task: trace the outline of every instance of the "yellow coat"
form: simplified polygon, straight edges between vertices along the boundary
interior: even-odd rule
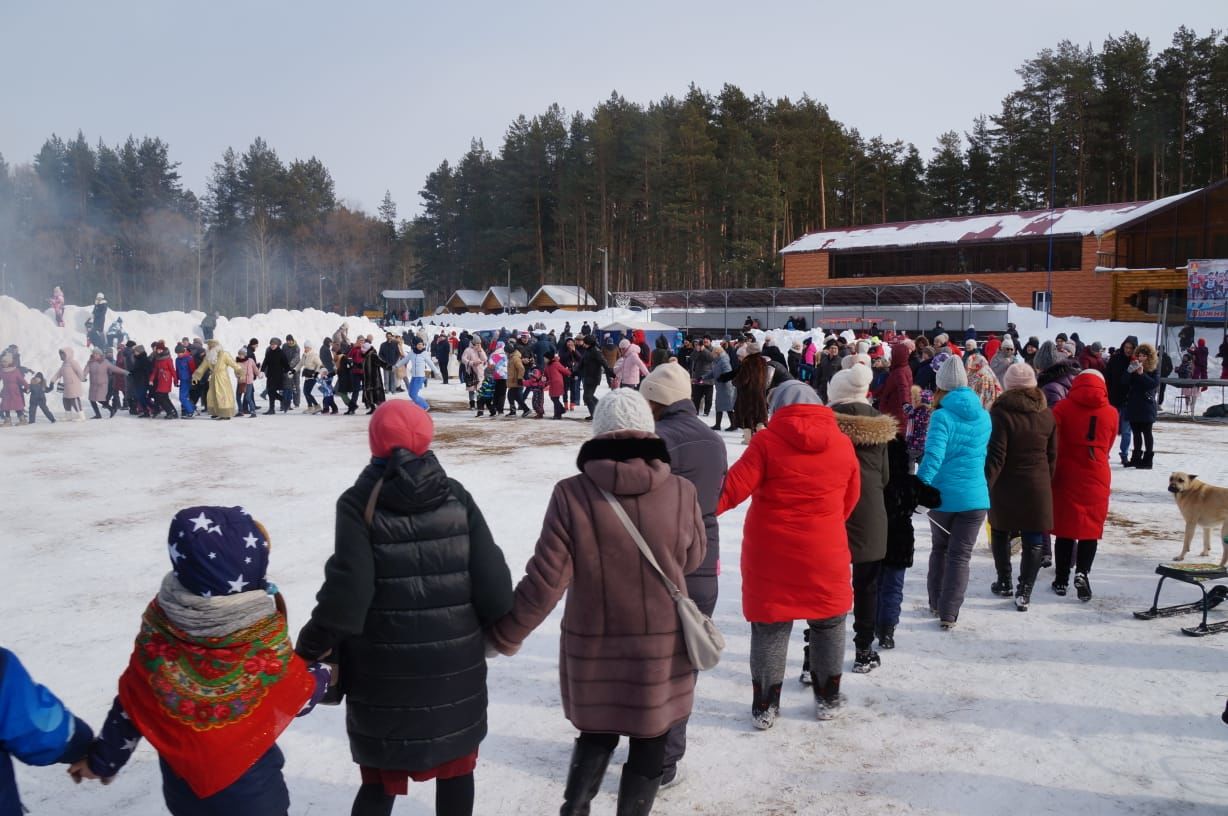
[[[227,351],[220,348],[210,349],[205,359],[193,374],[192,381],[195,385],[207,373],[211,373],[207,400],[208,410],[212,416],[228,418],[236,415],[236,402],[234,388],[228,369],[232,369],[236,375],[242,375],[242,370]]]

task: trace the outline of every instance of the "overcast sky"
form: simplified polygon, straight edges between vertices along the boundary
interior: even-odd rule
[[[240,152],[262,135],[285,161],[317,155],[331,170],[339,197],[372,212],[390,189],[403,217],[417,213],[423,178],[445,158],[455,160],[479,137],[496,154],[507,126],[521,112],[530,117],[556,101],[569,113],[588,112],[614,90],[640,104],[684,93],[691,82],[714,94],[725,82],[772,97],[808,95],[828,105],[832,116],[864,134],[913,141],[928,160],[939,132],[966,129],[977,114],[996,112],[1004,95],[1016,87],[1019,64],[1064,38],[1099,48],[1105,38],[1128,30],[1150,38],[1154,52],[1164,48],[1182,23],[1201,34],[1228,22],[1225,0],[1118,0],[1112,3],[1040,0],[1008,4],[983,0],[749,3],[745,0],[572,2],[292,2],[211,0],[203,3],[4,0],[0,16],[0,151],[11,164],[28,162],[52,131],[68,139],[82,129],[90,142],[120,143],[129,133],[166,139],[186,185],[202,195],[211,167],[228,145]]]

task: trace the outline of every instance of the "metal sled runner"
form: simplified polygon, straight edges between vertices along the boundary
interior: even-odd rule
[[[1201,611],[1202,615],[1201,623],[1195,627],[1182,627],[1181,631],[1186,635],[1199,636],[1228,631],[1228,620],[1208,624],[1207,615],[1209,611],[1222,603],[1228,596],[1228,586],[1218,584],[1208,591],[1206,583],[1228,579],[1228,568],[1215,564],[1196,564],[1164,563],[1157,565],[1155,572],[1160,576],[1151,609],[1133,613],[1137,619],[1149,620]],[[1199,601],[1163,607],[1157,606],[1161,590],[1167,578],[1197,586],[1200,590],[1203,598]]]

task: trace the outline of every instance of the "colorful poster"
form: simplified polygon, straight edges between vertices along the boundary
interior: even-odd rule
[[[1228,259],[1207,259],[1203,260],[1189,260],[1188,265],[1187,321],[1208,321],[1223,322],[1225,318],[1225,309],[1228,302]]]

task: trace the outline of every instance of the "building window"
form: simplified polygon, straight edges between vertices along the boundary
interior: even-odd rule
[[[1032,308],[1037,311],[1046,312],[1051,312],[1052,306],[1050,294],[1048,291],[1041,290],[1032,292]]]

